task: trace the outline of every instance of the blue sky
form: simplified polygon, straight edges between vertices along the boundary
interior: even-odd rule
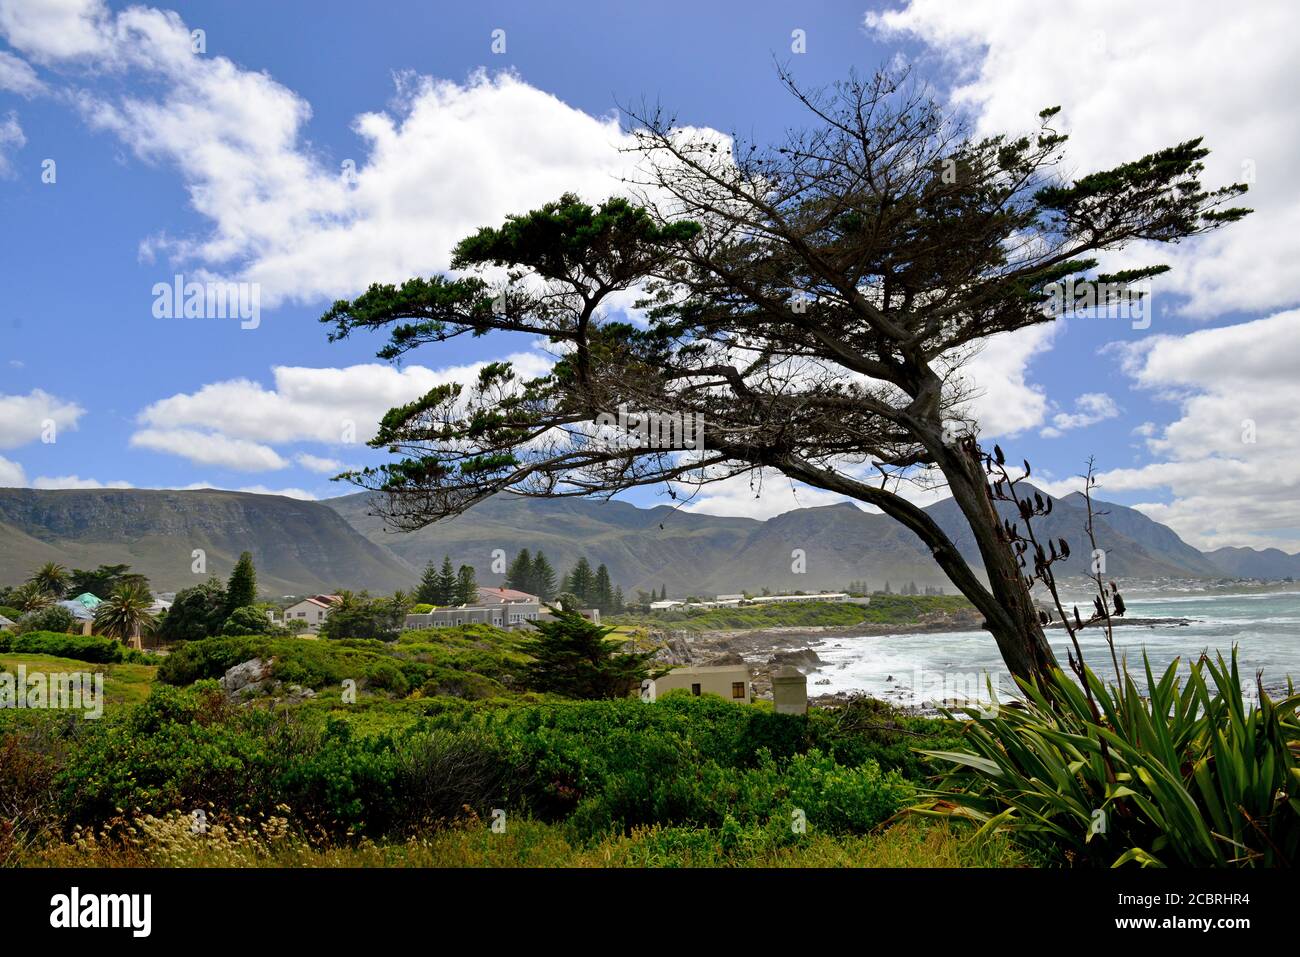
[[[817,85],[903,57],[980,130],[1024,129],[1041,107],[1061,103],[1080,171],[1110,164],[1195,134],[1208,137],[1211,183],[1251,179],[1257,215],[1238,229],[1175,250],[1135,251],[1143,261],[1172,261],[1176,272],[1154,288],[1151,328],[1135,330],[1126,320],[1079,317],[989,348],[978,371],[983,429],[1061,491],[1094,453],[1108,498],[1139,505],[1198,545],[1273,544],[1300,550],[1300,443],[1292,436],[1297,288],[1291,276],[1300,211],[1285,170],[1298,148],[1285,94],[1297,78],[1284,41],[1296,18],[1280,3],[1223,23],[1213,58],[1201,57],[1198,76],[1172,69],[1197,54],[1202,34],[1169,23],[1160,2],[1138,15],[1105,0],[1048,17],[1031,4],[822,3],[805,10],[786,3],[712,4],[477,4],[180,3],[153,8],[85,0],[0,0],[0,251],[6,294],[0,308],[0,485],[256,488],[319,497],[350,491],[327,480],[333,466],[375,461],[375,454],[340,440],[338,417],[373,415],[457,367],[534,349],[524,340],[459,341],[415,354],[404,373],[370,367],[378,342],[364,337],[331,345],[316,319],[334,297],[445,265],[447,246],[470,229],[573,188],[593,198],[614,190],[618,103],[658,100],[686,124],[771,140],[804,118],[775,82],[773,57],[789,62],[802,83]],[[151,288],[177,273],[259,281],[263,300],[257,329],[232,320],[155,318]],[[762,516],[832,498],[771,483],[760,503],[740,483],[700,496],[692,508]],[[202,29],[205,50],[191,58],[177,46]],[[1191,20],[1210,32],[1220,14],[1209,5]],[[338,186],[345,161],[358,170],[358,185]],[[794,30],[806,35],[806,53],[791,52]],[[505,53],[492,52],[493,30],[504,30]],[[56,422],[55,442],[42,441],[42,422]],[[1242,441],[1243,422],[1255,423],[1256,441]]]

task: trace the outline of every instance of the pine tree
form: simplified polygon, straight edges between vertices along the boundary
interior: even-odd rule
[[[651,675],[649,662],[654,652],[628,654],[619,651],[623,642],[607,638],[615,629],[596,625],[574,612],[558,611],[553,621],[536,622],[537,636],[527,641],[525,649],[535,659],[528,667],[528,686],[533,690],[555,693],[578,699],[604,699],[625,697]]]
[[[613,590],[607,566],[602,563],[597,569],[593,586],[593,592],[592,597],[594,606],[604,613],[609,613],[613,603]]]
[[[250,551],[245,551],[240,556],[227,583],[225,613],[227,618],[237,608],[254,605],[256,598],[256,574]]]
[[[668,595],[667,591],[666,584],[662,584],[660,594],[660,600],[667,600]]]
[[[588,608],[593,606],[595,594],[595,576],[587,559],[584,555],[578,561],[565,580],[565,590],[571,592],[579,599],[583,606]]]
[[[455,601],[459,604],[469,605],[478,603],[478,588],[475,568],[470,565],[462,565],[459,569],[456,586],[456,594]]]
[[[436,592],[438,599],[435,603],[441,605],[449,605],[457,602],[457,579],[455,571],[449,556],[445,555],[441,568],[436,578]]]
[[[415,592],[415,599],[417,603],[429,604],[434,605],[439,604],[438,599],[439,594],[438,587],[438,572],[431,559],[426,565],[421,581]]]
[[[616,615],[623,614],[626,608],[624,595],[621,586],[615,586],[613,594],[611,613]]]
[[[509,567],[506,574],[505,587],[530,594],[537,594],[534,590],[536,584],[533,579],[534,573],[532,560],[528,549],[523,547]]]
[[[530,589],[523,589],[531,594],[537,595],[544,603],[553,600],[557,592],[557,583],[555,571],[545,556],[543,552],[539,550],[533,560],[531,568],[531,576]]]

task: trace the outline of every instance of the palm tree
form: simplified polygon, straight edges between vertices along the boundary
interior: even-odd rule
[[[48,562],[38,569],[29,580],[29,584],[35,584],[50,595],[57,599],[63,596],[67,588],[69,579],[68,570],[63,566],[55,562]]]
[[[9,601],[12,606],[25,613],[40,610],[49,606],[55,602],[55,597],[35,581],[30,581],[12,590]]]
[[[151,608],[153,600],[148,589],[139,583],[131,582],[118,586],[109,597],[95,608],[94,623],[96,631],[106,636],[118,638],[125,643],[151,631],[157,622]]]

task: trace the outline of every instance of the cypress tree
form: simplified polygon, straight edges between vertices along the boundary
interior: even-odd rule
[[[227,617],[237,608],[254,605],[256,600],[256,575],[250,551],[244,551],[237,562],[227,583],[225,611]]]
[[[548,602],[554,599],[557,589],[556,573],[540,549],[532,561],[532,574],[531,589],[524,589],[530,593],[538,595],[542,602]]]
[[[478,600],[478,590],[475,567],[468,565],[462,565],[459,569],[456,586],[456,603],[461,604],[476,604]]]
[[[456,603],[457,599],[457,577],[449,556],[445,555],[441,568],[436,578],[436,593],[438,597],[436,604],[445,605]]]
[[[420,582],[415,592],[415,599],[417,603],[431,604],[438,605],[438,574],[434,564],[431,560],[428,561]]]
[[[572,592],[580,601],[584,607],[592,607],[595,602],[595,576],[587,559],[584,555],[578,561],[566,579],[566,585],[565,590]]]
[[[505,587],[535,595],[534,589],[536,585],[533,579],[534,569],[528,548],[522,548],[508,569],[506,576]]]
[[[613,603],[613,590],[607,566],[602,563],[597,570],[593,587],[593,604],[603,613],[609,613]]]

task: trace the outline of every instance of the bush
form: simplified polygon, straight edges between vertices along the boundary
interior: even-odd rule
[[[974,819],[987,831],[1007,831],[1017,841],[1049,858],[1093,865],[1286,866],[1297,862],[1300,847],[1299,694],[1274,704],[1258,684],[1258,706],[1245,699],[1234,649],[1231,664],[1203,657],[1191,667],[1185,686],[1179,683],[1177,658],[1157,682],[1147,661],[1145,696],[1125,669],[1120,686],[1106,686],[1088,669],[1084,675],[1100,716],[1096,718],[1083,689],[1057,669],[1045,689],[1029,687],[1022,707],[1002,707],[994,717],[971,716],[964,750],[932,753],[932,757],[953,767],[919,812]]]
[[[16,621],[14,632],[20,634],[31,632],[47,632],[66,633],[78,625],[77,619],[68,608],[55,604],[26,614]]]
[[[133,651],[114,639],[98,636],[87,636],[53,632],[33,631],[11,635],[0,633],[0,651],[30,654],[42,654],[96,663],[119,663],[132,660]]]
[[[225,621],[221,630],[222,634],[229,636],[263,635],[272,630],[278,630],[269,620],[265,613],[254,606],[244,606],[235,609]]]

